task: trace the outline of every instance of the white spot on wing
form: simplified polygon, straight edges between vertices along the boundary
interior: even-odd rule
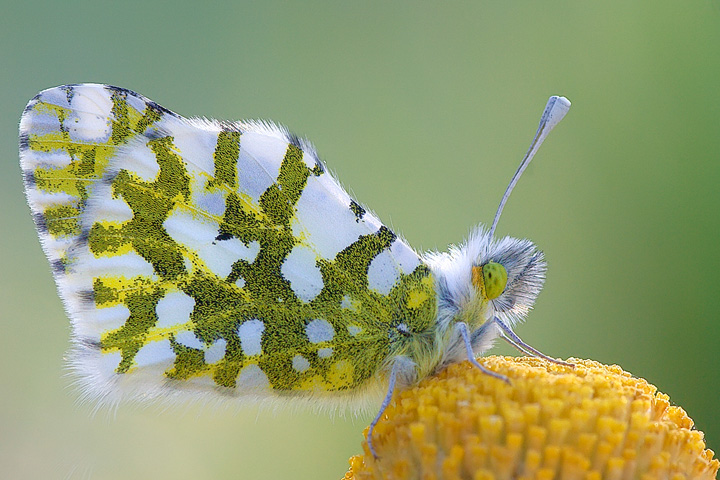
[[[186,272],[193,272],[195,268],[191,260],[191,259],[186,256],[183,256],[182,259],[184,268]]]
[[[334,336],[335,332],[331,324],[323,319],[315,319],[306,324],[306,335],[311,343],[318,343],[332,340]]]
[[[60,205],[74,205],[79,199],[79,197],[70,195],[64,192],[52,193],[37,189],[28,190],[27,194],[28,200],[34,208],[40,211],[44,211],[48,207]]]
[[[348,294],[344,295],[341,301],[341,307],[352,311],[357,311],[359,306],[359,302],[355,300],[353,300]]]
[[[215,125],[206,122],[206,128],[202,129],[190,124],[186,121],[181,122],[171,121],[164,125],[168,132],[173,138],[173,142],[186,165],[191,178],[197,177],[199,173],[214,174],[214,152],[217,144],[217,140],[220,127],[218,126],[216,131],[207,130]]]
[[[341,251],[356,241],[362,235],[373,233],[379,228],[362,220],[358,221],[354,214],[349,208],[350,198],[335,182],[330,175],[326,173],[318,177],[311,175],[296,205],[296,213],[292,225],[293,234],[298,237],[306,239],[306,243],[324,259],[331,260]]]
[[[119,224],[131,220],[134,214],[128,204],[120,198],[113,198],[110,196],[105,196],[95,195],[88,199],[88,206],[83,219],[84,224],[92,225],[97,222],[115,222]]]
[[[317,160],[315,156],[309,151],[307,150],[303,150],[303,154],[302,159],[306,166],[311,170],[315,168],[317,164]]]
[[[166,218],[163,225],[169,235],[177,242],[196,252],[200,258],[211,271],[221,278],[227,277],[230,273],[233,265],[237,260],[242,259],[253,262],[260,249],[258,242],[253,242],[248,246],[236,238],[232,238],[225,240],[216,240],[218,233],[218,224],[213,220],[188,213],[188,212],[175,210]]]
[[[237,261],[242,259],[252,263],[255,259],[261,247],[257,241],[253,242],[248,246],[238,239],[234,237],[226,240],[220,240],[214,241],[205,245],[197,251],[198,254],[208,267],[212,271],[221,278],[225,278],[231,273],[233,264]]]
[[[292,361],[293,369],[300,373],[306,371],[310,366],[309,361],[301,355],[298,354],[293,357]]]
[[[175,354],[168,339],[149,343],[140,348],[134,359],[136,366],[141,367],[156,364],[173,363],[175,358]]]
[[[327,348],[322,348],[318,350],[317,354],[319,358],[327,358],[331,356],[332,356],[333,351],[333,347],[325,347]]]
[[[182,331],[176,334],[175,339],[177,342],[185,346],[196,349],[204,349],[204,344],[196,336],[193,332],[189,331]]]
[[[82,317],[74,323],[74,332],[77,337],[86,339],[90,341],[100,342],[103,335],[109,331],[114,330],[123,326],[129,317],[130,313],[128,308],[124,305],[115,305],[111,307],[99,308],[88,308],[84,304]]]
[[[112,105],[110,94],[102,88],[91,86],[76,86],[71,101],[72,112],[65,119],[64,123],[72,140],[82,142],[96,141],[102,143],[106,142],[109,138],[112,130],[110,120]]]
[[[399,239],[397,239],[390,245],[390,252],[403,274],[411,274],[421,263],[420,257],[418,255],[415,251]]]
[[[252,132],[244,132],[240,138],[240,153],[238,161],[239,183],[239,190],[250,196],[256,204],[259,200],[260,196],[275,182],[279,174],[280,166],[287,150],[288,144],[283,140],[264,134]]]
[[[309,302],[319,294],[323,287],[323,282],[321,273],[316,264],[316,257],[314,252],[300,245],[296,245],[283,262],[281,269],[283,277],[289,281],[292,289],[299,299]]]
[[[21,152],[22,164],[24,169],[34,170],[38,168],[51,169],[49,170],[65,168],[72,162],[72,157],[64,150],[53,150],[49,152],[45,152],[37,150],[28,150]],[[30,128],[34,129],[36,125],[31,125]]]
[[[257,364],[250,364],[242,369],[237,380],[238,387],[250,389],[267,389],[269,386],[269,382],[265,374]]]
[[[368,270],[368,284],[370,289],[373,289],[384,295],[389,294],[391,289],[399,281],[399,272],[390,251],[384,250],[373,259],[370,264]]]
[[[163,226],[167,232],[175,241],[188,247],[190,250],[197,251],[215,240],[218,234],[218,224],[210,219],[191,214],[188,212],[180,210],[173,210],[163,222]]]
[[[80,258],[77,267],[77,271],[82,270],[84,276],[88,278],[97,277],[124,277],[129,278],[141,276],[144,277],[154,277],[154,270],[151,264],[142,257],[133,251],[128,252],[122,255],[103,257],[96,257],[87,251],[77,253]]]
[[[51,133],[55,133],[61,131],[61,125],[59,119],[55,113],[47,111],[45,105],[36,105],[35,107],[24,114],[21,123],[21,131],[24,133],[28,133],[31,135],[45,135]]]
[[[83,224],[87,225],[91,225],[97,222],[115,222],[120,223],[128,221],[132,219],[134,214],[128,204],[121,197],[113,198],[112,192],[112,188],[109,184],[99,182],[90,185],[88,203],[82,219]]]
[[[217,362],[221,360],[224,356],[226,351],[226,347],[227,343],[225,339],[218,339],[212,344],[208,348],[205,352],[205,362],[208,364],[212,364]]]
[[[166,328],[187,323],[194,308],[195,304],[195,299],[182,292],[177,291],[167,293],[164,297],[159,300],[155,308],[156,314],[158,318],[156,325],[157,328]]]
[[[68,102],[66,89],[62,87],[54,87],[56,88],[47,89],[40,93],[39,100],[46,103],[59,106],[66,108],[70,108],[70,104]]]
[[[367,211],[363,217],[361,223],[364,223],[370,231],[374,232],[378,230],[382,226],[382,222],[371,212]]]
[[[88,321],[84,323],[92,327],[99,333],[102,333],[122,327],[130,316],[130,312],[127,306],[123,304],[119,304],[108,307],[103,307],[91,309],[84,314]]]
[[[145,110],[147,106],[147,102],[141,98],[135,95],[129,93],[125,98],[128,105],[130,107],[142,114],[144,114]]]
[[[356,325],[348,325],[347,328],[348,331],[351,336],[355,336],[362,332],[362,328]]]
[[[200,188],[197,187],[192,189],[193,200],[191,201],[201,209],[209,213],[218,217],[222,217],[225,212],[225,206],[226,198],[224,192],[207,192],[204,187]]]
[[[111,161],[112,170],[115,171],[122,169],[126,170],[142,181],[150,182],[155,181],[159,171],[159,166],[155,155],[146,142],[134,136],[128,143],[117,148],[115,157]]]
[[[244,354],[248,356],[258,355],[262,353],[261,342],[261,337],[265,327],[263,322],[257,319],[254,319],[243,322],[238,328],[238,335],[240,339],[242,349]]]
[[[217,275],[221,277],[225,277],[230,274],[233,265],[237,260],[242,259],[252,262],[259,251],[259,244],[255,242],[249,246],[245,246],[240,240],[234,237],[226,240],[215,240],[215,237],[197,248],[196,252],[209,268]],[[213,228],[213,235],[217,235],[217,230]]]
[[[116,375],[116,371],[119,365],[122,360],[122,354],[118,351],[113,351],[115,352],[102,353],[99,360],[98,369],[103,378],[111,378]]]

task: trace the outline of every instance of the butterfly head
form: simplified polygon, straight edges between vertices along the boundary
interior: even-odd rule
[[[469,238],[466,246],[471,263],[468,288],[472,290],[477,302],[487,306],[484,310],[485,321],[497,316],[511,324],[523,319],[533,305],[544,283],[546,267],[543,253],[530,240],[507,237],[497,240],[491,237],[489,233],[480,231]]]
[[[450,248],[449,252],[427,255],[426,260],[433,270],[437,280],[440,318],[449,324],[455,321],[464,321],[475,331],[495,316],[513,325],[524,318],[532,307],[544,283],[546,267],[543,253],[530,240],[507,237],[494,239],[486,229],[478,228],[469,237],[465,243]]]

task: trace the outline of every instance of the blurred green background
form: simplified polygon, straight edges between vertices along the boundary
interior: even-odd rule
[[[25,103],[41,89],[65,83],[102,81],[132,89],[184,115],[202,115],[225,119],[271,118],[310,138],[343,183],[418,249],[445,249],[448,243],[460,242],[475,223],[490,221],[506,185],[528,145],[548,95],[563,94],[574,106],[547,142],[508,203],[498,233],[531,238],[545,251],[549,263],[548,282],[520,335],[536,347],[555,356],[576,356],[617,364],[652,383],[686,409],[713,449],[719,450],[720,336],[720,192],[720,3],[706,0],[640,2],[608,0],[601,2],[351,2],[184,2],[3,2],[0,35],[0,256],[0,477],[18,479],[236,478],[241,479],[329,479],[342,477],[350,455],[360,452],[361,431],[372,414],[337,416],[287,409],[264,411],[249,407],[218,411],[212,405],[171,408],[122,406],[93,415],[91,406],[77,404],[78,395],[64,375],[63,354],[69,344],[69,327],[25,204],[17,158],[17,123]]]

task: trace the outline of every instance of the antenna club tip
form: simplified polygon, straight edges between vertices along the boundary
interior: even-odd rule
[[[560,96],[551,96],[548,101],[545,112],[543,116],[547,121],[550,130],[561,121],[570,109],[571,103],[566,97]]]
[[[550,97],[549,102],[554,102],[559,103],[565,107],[569,107],[572,103],[566,98],[567,97],[554,95]]]

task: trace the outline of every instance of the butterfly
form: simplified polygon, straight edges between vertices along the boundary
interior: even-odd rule
[[[512,188],[546,136],[569,109],[569,100],[551,96],[532,144],[506,191],[490,230],[478,226],[465,242],[446,253],[419,253],[342,189],[308,141],[267,120],[231,122],[183,117],[130,90],[99,84],[64,85],[43,91],[28,103],[20,123],[20,155],[26,193],[41,242],[72,325],[71,369],[77,374],[83,397],[103,404],[164,398],[293,399],[316,403],[385,398],[370,432],[397,389],[407,387],[453,363],[466,360],[502,381],[508,379],[481,366],[476,360],[499,336],[527,353],[548,358],[519,339],[511,327],[526,316],[543,285],[546,267],[542,252],[529,240],[493,237],[498,219]]]

